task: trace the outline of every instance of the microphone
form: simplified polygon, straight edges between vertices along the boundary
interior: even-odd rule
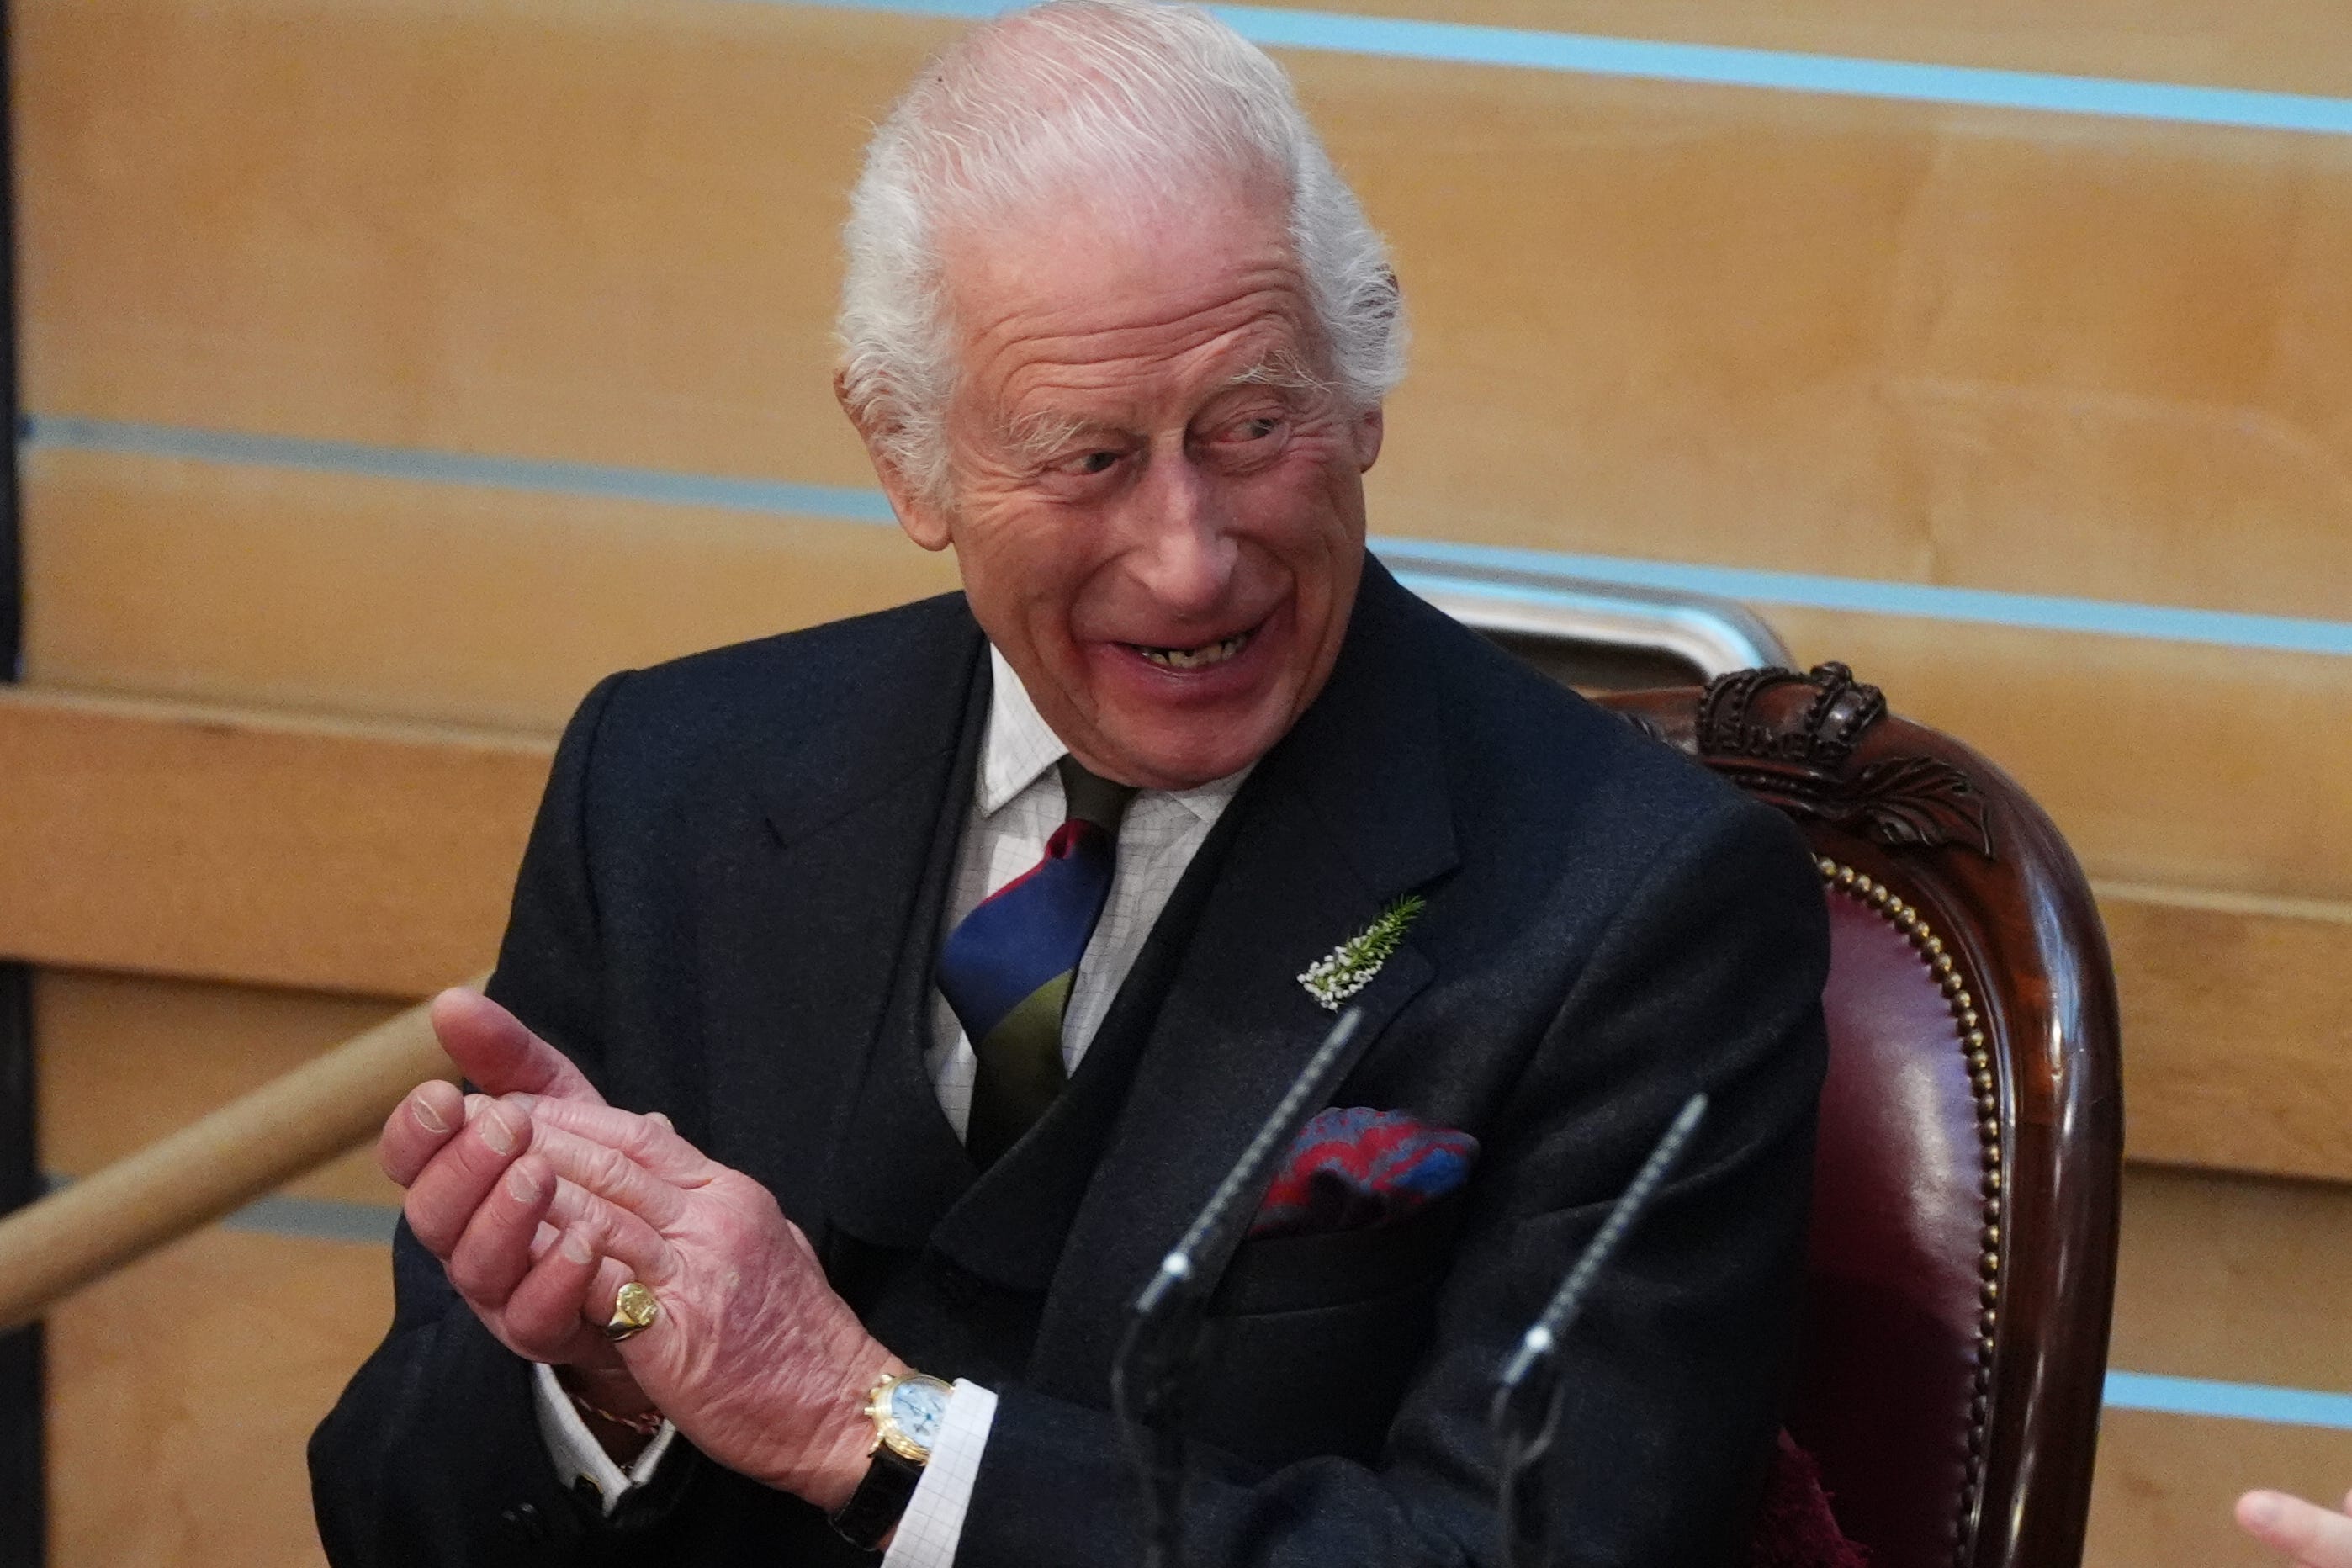
[[[1543,1562],[1549,1522],[1541,1507],[1522,1509],[1522,1492],[1556,1436],[1566,1390],[1559,1376],[1558,1348],[1581,1309],[1598,1276],[1672,1169],[1706,1110],[1707,1096],[1696,1092],[1685,1102],[1597,1233],[1584,1249],[1544,1310],[1504,1363],[1488,1422],[1501,1455],[1498,1503],[1507,1563],[1531,1567]]]
[[[1352,1007],[1343,1013],[1130,1309],[1130,1322],[1110,1373],[1112,1404],[1144,1481],[1147,1568],[1179,1568],[1182,1559],[1181,1509],[1184,1458],[1180,1419],[1186,1374],[1199,1351],[1205,1309],[1218,1272],[1240,1242],[1281,1158],[1307,1120],[1331,1100],[1352,1057],[1349,1047],[1361,1024],[1361,1009]]]

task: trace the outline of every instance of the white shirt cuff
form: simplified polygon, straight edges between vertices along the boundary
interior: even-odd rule
[[[992,1389],[958,1379],[953,1397],[949,1400],[936,1443],[883,1562],[883,1568],[951,1568],[982,1458],[999,1401]]]
[[[562,1484],[569,1490],[583,1477],[596,1488],[604,1515],[610,1516],[628,1491],[649,1481],[676,1437],[677,1427],[667,1420],[629,1468],[624,1471],[598,1442],[550,1365],[535,1365],[535,1404],[539,1429]]]

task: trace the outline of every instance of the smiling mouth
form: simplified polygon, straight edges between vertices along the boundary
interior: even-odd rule
[[[1137,644],[1126,644],[1148,661],[1165,668],[1185,670],[1207,668],[1225,662],[1238,654],[1255,636],[1255,627],[1219,640],[1187,648],[1158,647]]]

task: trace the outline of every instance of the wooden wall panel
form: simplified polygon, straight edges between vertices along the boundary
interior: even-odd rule
[[[763,5],[592,0],[254,0],[197,7],[172,0],[16,0],[25,405],[29,409],[710,471],[775,473],[811,482],[867,483],[871,472],[832,402],[827,337],[837,274],[835,237],[863,134],[947,26]]]
[[[2133,1159],[2352,1181],[2352,1142],[2347,1142],[2345,1106],[2352,1105],[2352,905],[2277,906],[2272,901],[2184,895],[2170,889],[2102,887],[2100,901],[2120,975],[2126,1060],[2126,1150]],[[2339,1385],[2352,1390],[2352,1362]]]
[[[0,696],[0,953],[39,963],[246,980],[382,995],[421,995],[488,967],[505,921],[508,895],[548,763],[546,742],[450,732],[358,731],[347,726],[181,712],[12,689]]]
[[[51,684],[553,732],[602,675],[706,647],[878,608],[956,586],[952,559],[924,553],[893,528],[297,471],[50,450],[30,453],[24,476],[28,678]]]
[[[1397,401],[1377,513],[1392,531],[2327,616],[2352,609],[2352,140],[1844,100],[1301,54],[1301,88],[1397,248],[1420,328],[1418,368]],[[867,471],[826,390],[834,236],[862,131],[946,30],[938,24],[786,6],[264,0],[192,10],[171,0],[22,3],[26,404],[36,410],[859,485]]]
[[[2352,1393],[2352,1186],[2137,1168],[2126,1176],[2112,1364],[2145,1373]],[[2336,1487],[2352,1487],[2350,1464]]]
[[[1499,542],[2282,613],[2340,616],[2352,602],[2344,457],[2352,445],[2341,344],[2352,344],[2352,287],[2327,257],[2352,222],[2352,140],[2275,137],[1496,72],[1318,59],[1299,70],[1376,216],[1391,229],[1418,330],[1416,367],[1396,401],[1378,489],[1386,527]]]
[[[50,969],[37,973],[35,994],[41,1166],[51,1173],[82,1176],[153,1142],[383,1020],[409,1002],[142,976]],[[355,1152],[283,1189],[289,1195],[397,1207],[401,1191],[379,1171],[370,1149]]]
[[[391,1319],[390,1273],[383,1248],[228,1232],[211,1228],[78,1295],[49,1320],[52,1568],[318,1568],[323,1563],[310,1510],[303,1445]]]

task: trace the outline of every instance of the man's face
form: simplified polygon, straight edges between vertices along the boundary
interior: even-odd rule
[[[1007,237],[949,246],[944,259],[961,352],[960,384],[948,416],[952,500],[938,509],[892,490],[909,534],[930,549],[952,544],[973,614],[1077,759],[1101,774],[1141,787],[1186,788],[1232,773],[1269,750],[1318,694],[1336,660],[1360,578],[1365,531],[1361,477],[1380,450],[1381,414],[1351,412],[1314,384],[1325,362],[1278,194],[1242,186],[1172,212],[1062,204]]]

